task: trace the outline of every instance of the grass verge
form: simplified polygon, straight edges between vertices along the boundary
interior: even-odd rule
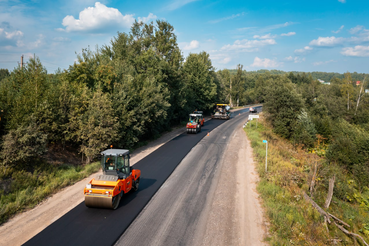
[[[270,232],[267,240],[272,245],[361,245],[359,241],[355,242],[354,238],[348,237],[332,224],[325,224],[323,219],[317,211],[307,202],[303,198],[303,192],[309,194],[309,185],[312,179],[313,165],[318,165],[315,188],[313,192],[313,198],[322,208],[327,195],[328,181],[333,168],[339,174],[332,203],[327,211],[346,222],[350,225],[350,231],[361,235],[368,243],[369,233],[369,217],[368,213],[369,207],[365,206],[365,191],[355,196],[361,198],[361,203],[354,199],[348,200],[341,197],[354,197],[353,187],[345,185],[351,177],[344,171],[328,165],[325,160],[314,153],[310,153],[299,147],[293,146],[290,142],[275,135],[270,126],[260,117],[257,126],[255,120],[248,123],[244,129],[251,143],[260,177],[260,181],[257,188],[259,193],[263,200],[266,214],[270,222]],[[268,171],[265,173],[265,164],[266,146],[261,140],[268,140]]]
[[[14,171],[11,178],[2,181],[6,183],[8,180],[8,193],[3,188],[0,192],[0,225],[7,221],[10,217],[20,212],[34,207],[50,195],[55,193],[65,187],[71,185],[92,174],[100,169],[100,162],[95,162],[84,166],[63,165],[59,166],[52,166],[45,164],[40,166],[32,173],[24,171]]]

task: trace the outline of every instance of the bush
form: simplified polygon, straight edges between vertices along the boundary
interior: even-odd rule
[[[41,132],[36,122],[32,121],[29,126],[21,126],[14,130],[10,130],[8,134],[4,136],[1,153],[0,154],[2,160],[3,158],[3,164],[9,166],[20,165],[24,165],[31,162],[34,159],[36,159],[46,152],[46,147],[47,135]]]

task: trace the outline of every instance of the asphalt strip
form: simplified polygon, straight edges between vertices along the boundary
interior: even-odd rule
[[[113,245],[119,238],[146,205],[190,150],[209,132],[226,121],[220,120],[210,120],[205,123],[200,133],[196,134],[190,134],[184,133],[176,137],[134,165],[134,168],[141,170],[142,175],[140,181],[140,186],[138,192],[130,192],[123,197],[117,210],[93,208],[87,208],[83,202],[39,233],[23,245],[35,245],[39,246],[46,245],[97,245],[101,246],[106,245]]]

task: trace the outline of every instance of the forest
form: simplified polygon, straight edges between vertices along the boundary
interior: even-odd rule
[[[112,145],[116,148],[126,148],[131,150],[169,130],[174,126],[184,124],[189,113],[195,110],[202,110],[209,115],[215,103],[228,103],[235,107],[263,102],[266,120],[272,125],[274,133],[292,143],[297,148],[316,153],[322,158],[321,170],[338,175],[334,195],[340,199],[369,205],[369,95],[364,93],[369,86],[367,74],[349,73],[344,74],[316,72],[307,73],[273,70],[245,71],[240,63],[235,69],[215,70],[208,53],[204,52],[189,54],[185,59],[179,48],[173,26],[165,21],[159,20],[154,23],[146,24],[135,22],[129,33],[118,32],[110,43],[94,50],[88,47],[76,57],[78,61],[65,70],[48,73],[39,58],[33,58],[22,68],[18,67],[11,71],[0,68],[0,223],[4,222],[13,214],[37,203],[45,197],[64,186],[68,185],[96,170],[98,165],[92,168],[88,165],[96,159],[100,152]],[[18,195],[38,189],[50,183],[52,187],[45,188],[32,198]],[[77,161],[55,162],[55,154],[60,152]],[[71,173],[53,183],[56,176],[65,171]],[[329,81],[330,85],[321,84],[317,79]],[[24,182],[25,176],[30,182]]]

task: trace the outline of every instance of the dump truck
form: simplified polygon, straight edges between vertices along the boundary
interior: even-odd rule
[[[205,121],[203,116],[203,112],[201,111],[194,111],[193,113],[189,114],[189,121],[186,125],[187,134],[188,133],[196,133],[201,131],[201,127],[203,126]]]
[[[101,153],[101,163],[103,174],[96,177],[89,182],[84,189],[85,201],[85,205],[88,207],[107,208],[117,210],[122,197],[131,190],[136,191],[138,190],[140,181],[141,171],[137,169],[133,169],[130,165],[130,159],[129,150],[123,149],[107,149]]]
[[[226,104],[216,104],[214,108],[214,111],[212,115],[211,116],[212,119],[230,119],[230,114],[229,109],[230,111],[230,106]]]

